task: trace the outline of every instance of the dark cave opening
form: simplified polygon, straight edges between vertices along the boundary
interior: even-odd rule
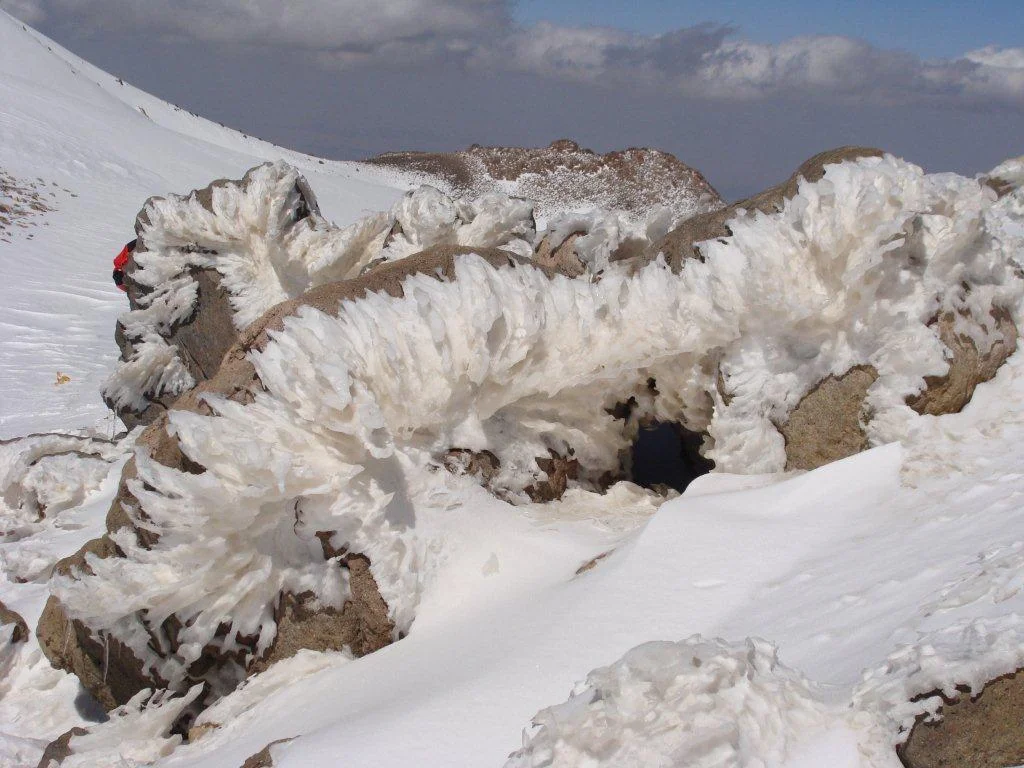
[[[704,435],[686,429],[674,422],[654,422],[650,426],[641,427],[632,448],[632,481],[641,486],[656,490],[665,486],[681,492],[696,478],[709,472],[714,468],[714,462],[702,456],[700,450]]]

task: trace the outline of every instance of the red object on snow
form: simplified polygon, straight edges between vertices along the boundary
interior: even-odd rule
[[[123,270],[127,263],[130,256],[130,252],[128,246],[126,245],[115,258],[113,264],[115,269],[124,271]]]
[[[115,258],[113,264],[114,268],[113,277],[115,284],[121,291],[127,291],[127,287],[124,283],[124,269],[131,255],[134,251],[136,246],[137,240],[133,240],[124,246],[124,247]]]

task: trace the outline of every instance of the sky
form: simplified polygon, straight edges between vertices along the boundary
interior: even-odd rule
[[[101,68],[191,111],[288,147],[338,159],[361,159],[390,149],[455,150],[472,144],[540,146],[565,136],[601,152],[632,146],[651,146],[671,152],[703,172],[727,200],[741,198],[785,178],[803,160],[821,150],[845,144],[875,145],[931,169],[975,174],[1024,151],[1024,1],[984,0],[970,4],[919,0],[840,2],[723,0],[713,4],[676,0],[563,0],[183,0],[141,3],[136,0],[0,0],[0,6]]]

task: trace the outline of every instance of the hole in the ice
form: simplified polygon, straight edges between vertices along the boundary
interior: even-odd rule
[[[673,422],[655,422],[648,427],[641,427],[632,450],[632,481],[645,488],[658,489],[666,486],[681,492],[696,478],[709,472],[714,468],[714,462],[701,456],[699,451],[703,438],[702,434],[690,431]]]

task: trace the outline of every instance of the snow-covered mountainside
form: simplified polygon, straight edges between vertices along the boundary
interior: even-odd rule
[[[358,164],[323,161],[259,141],[193,115],[142,92],[92,66],[0,11],[0,205],[12,210],[0,210],[0,258],[4,277],[0,293],[0,438],[41,430],[111,426],[98,390],[117,358],[117,349],[108,343],[118,316],[128,304],[111,282],[111,260],[133,236],[134,219],[147,197],[204,186],[217,176],[238,177],[259,161],[285,159],[314,181],[325,215],[343,225],[393,204],[411,184],[400,173]]]
[[[220,129],[121,85],[0,14],[4,210],[3,405],[0,451],[0,766],[376,766],[901,768],[895,745],[948,698],[1024,667],[1024,458],[1024,356],[1016,337],[1024,319],[1024,188],[1019,159],[976,179],[931,173],[877,150],[832,152],[815,170],[719,220],[710,204],[686,231],[728,223],[670,265],[656,245],[686,224],[676,212],[558,211],[538,228],[531,205],[499,195],[459,199],[359,165],[322,163]],[[174,333],[202,300],[194,278],[204,269],[221,285],[234,344],[219,369],[193,389],[173,357]],[[680,493],[641,478],[645,428],[661,424],[715,463]],[[111,372],[110,399],[159,396],[146,382],[168,375],[175,397],[147,428],[112,437],[98,393]],[[115,365],[114,323],[127,304],[109,281],[109,262],[149,195],[131,277],[134,307],[121,321],[139,356]],[[835,453],[817,450],[842,436],[852,441]],[[220,175],[235,179],[187,196]]]

